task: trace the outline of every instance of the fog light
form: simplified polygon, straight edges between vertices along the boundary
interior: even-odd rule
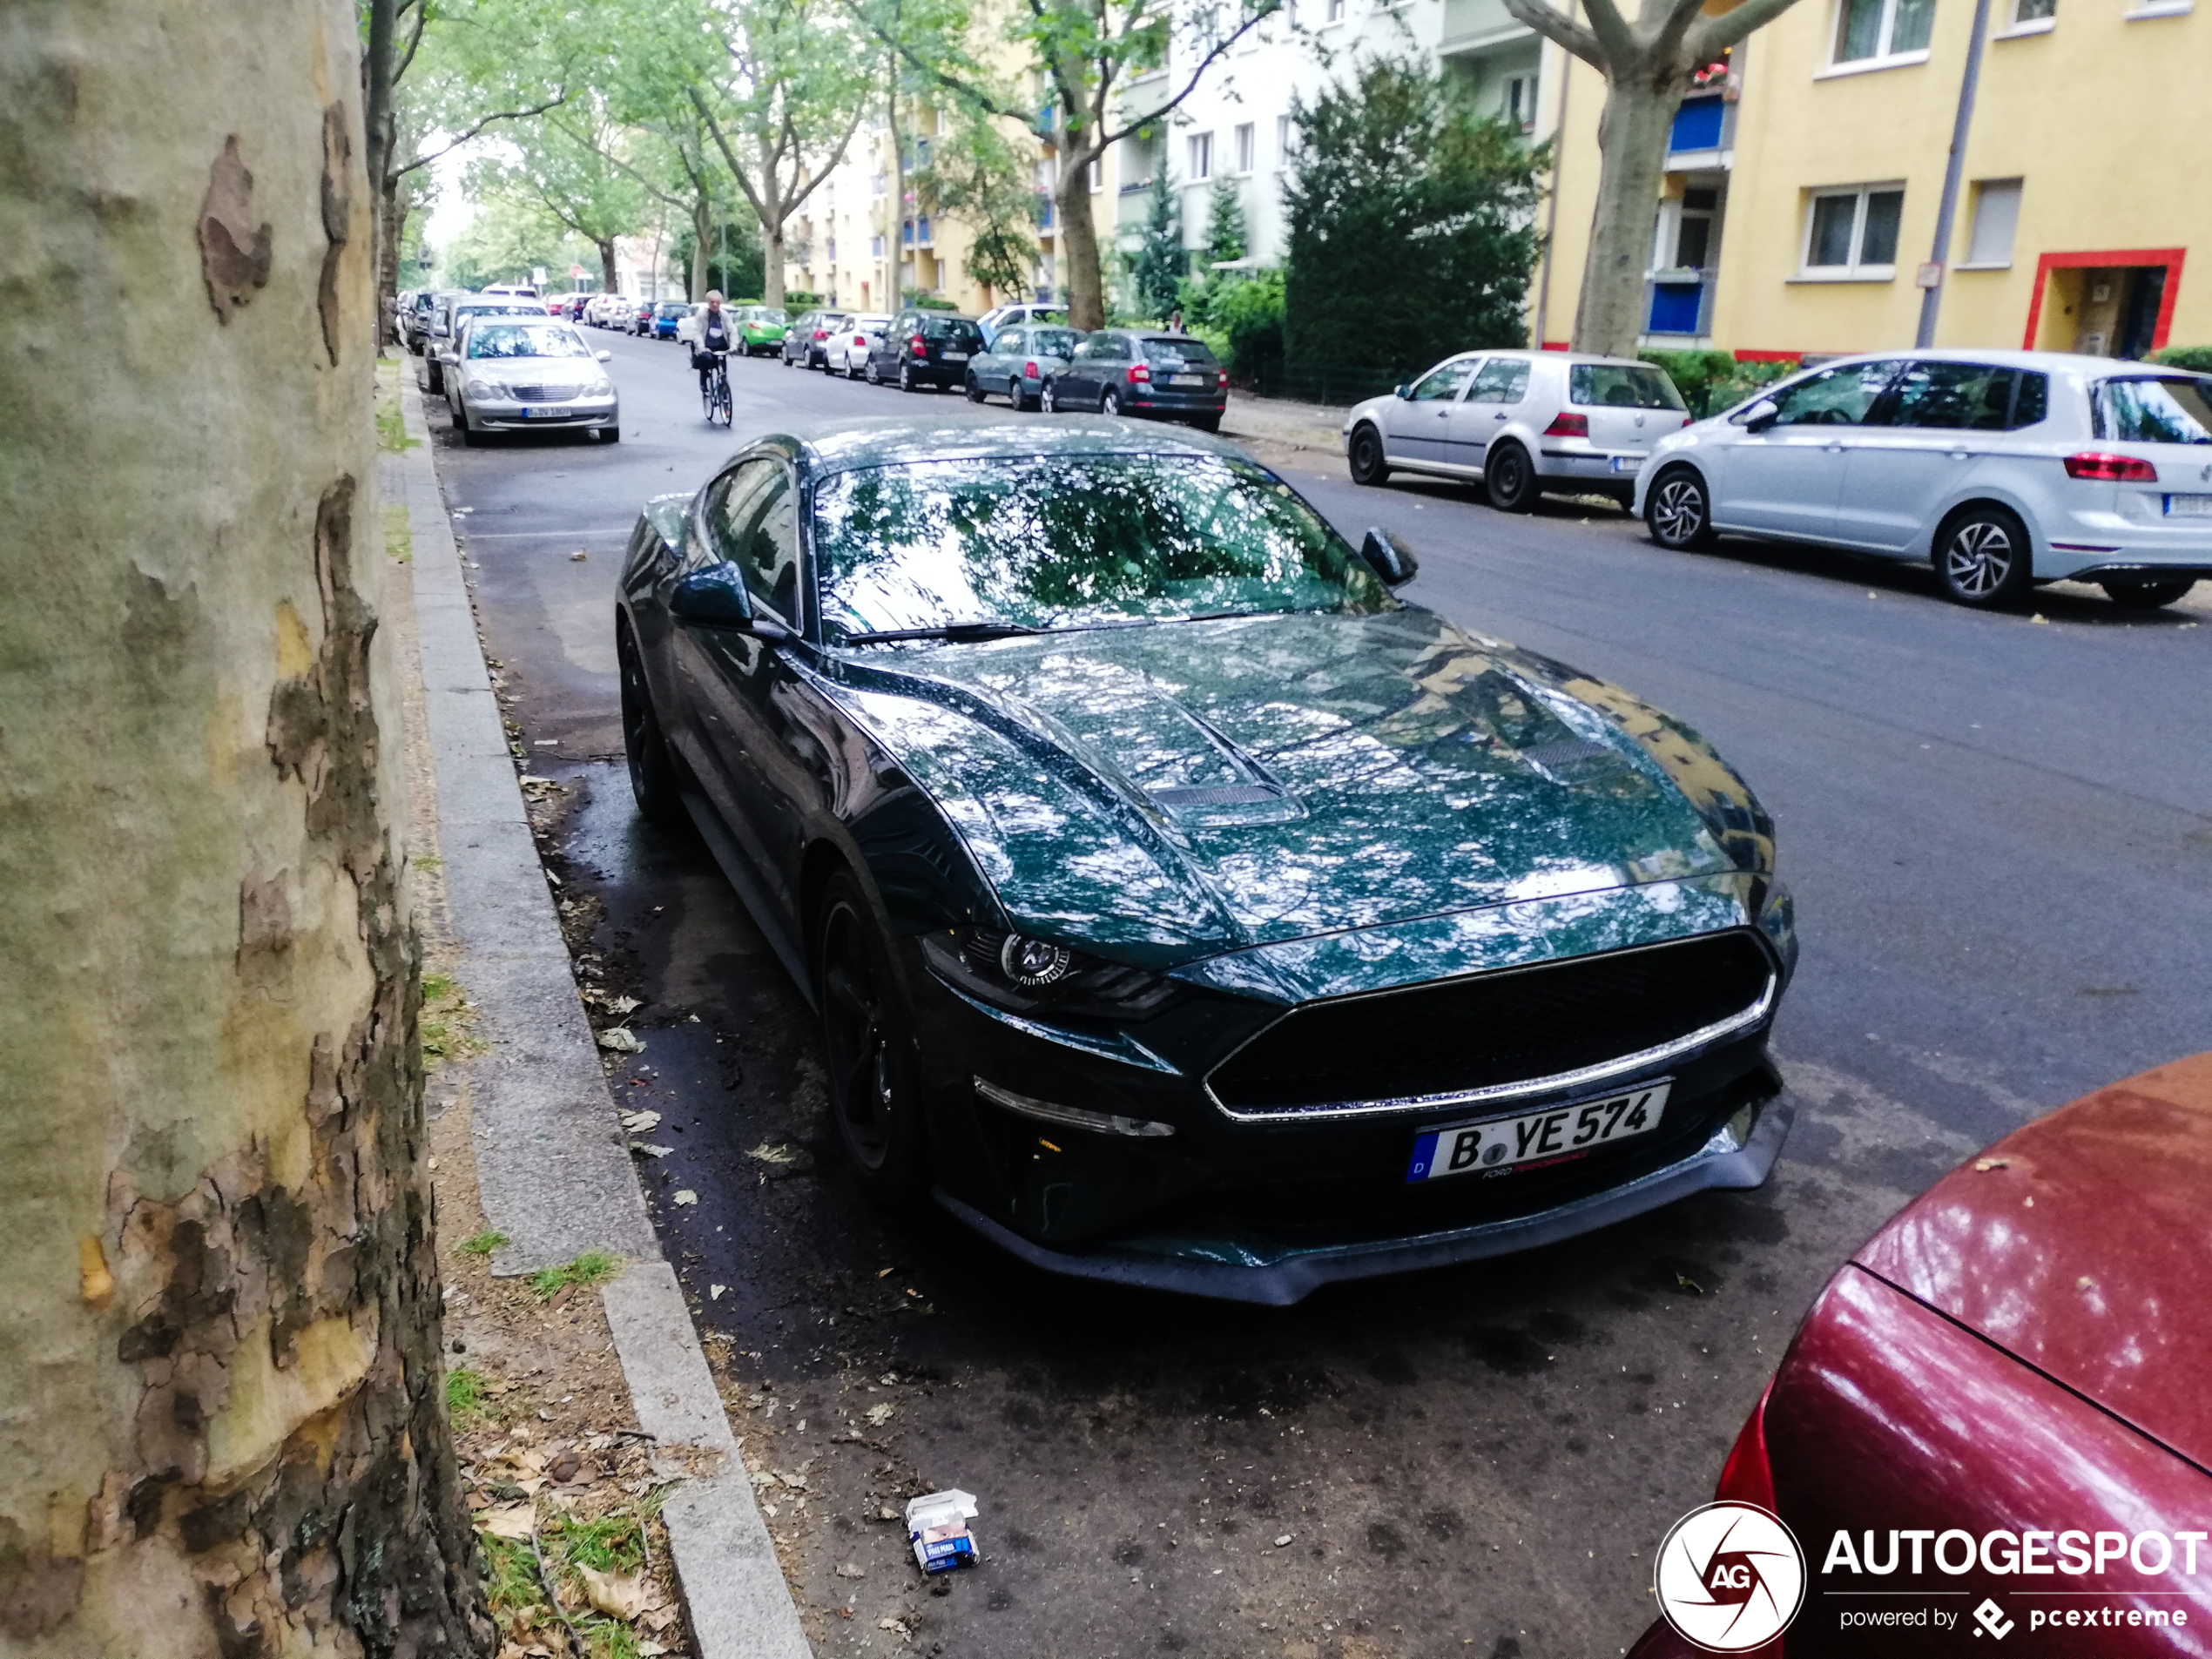
[[[1008,936],[1000,951],[1000,965],[1009,979],[1022,986],[1035,988],[1048,986],[1067,975],[1073,963],[1069,951],[1062,947],[1015,934]]]
[[[1089,1110],[1028,1097],[990,1082],[978,1076],[972,1078],[974,1087],[983,1098],[1008,1110],[1043,1122],[1102,1133],[1134,1137],[1158,1137],[1172,1136],[1176,1131],[1171,1124]]]

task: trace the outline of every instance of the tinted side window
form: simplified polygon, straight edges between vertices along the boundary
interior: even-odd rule
[[[1526,397],[1532,368],[1526,360],[1493,359],[1486,362],[1467,396],[1470,401],[1500,404],[1517,404]]]
[[[756,606],[786,622],[795,622],[798,596],[799,551],[794,507],[788,475],[779,463],[765,459],[744,462],[732,476],[727,489],[710,499],[706,519],[715,553],[736,566]]]
[[[1772,400],[1781,410],[1776,426],[1862,424],[1899,366],[1894,359],[1823,370],[1775,395]]]
[[[716,562],[734,562],[757,494],[780,470],[772,461],[754,460],[734,468],[710,486],[703,516],[707,540],[702,556]]]
[[[1453,401],[1477,370],[1480,361],[1473,359],[1443,365],[1422,378],[1411,390],[1411,401]]]
[[[1910,363],[1885,401],[1885,417],[1879,422],[1892,426],[1960,430],[2004,430],[2007,428],[2013,401],[2015,373],[2008,368],[1967,363],[1926,361]]]
[[[1015,328],[1001,331],[991,347],[995,354],[1022,354],[1027,351],[1026,334],[1022,329]]]

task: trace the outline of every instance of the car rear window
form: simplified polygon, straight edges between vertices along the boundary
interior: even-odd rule
[[[956,344],[964,342],[981,347],[981,332],[971,320],[955,318],[936,317],[929,320],[921,330],[927,339],[940,340]]]
[[[1573,364],[1569,373],[1569,402],[1577,405],[1686,411],[1686,407],[1669,377],[1655,365]]]
[[[1186,337],[1169,336],[1145,339],[1143,342],[1145,359],[1152,366],[1212,365],[1217,361],[1209,347],[1202,341]]]
[[[1033,354],[1067,357],[1071,354],[1082,338],[1078,331],[1067,328],[1039,327],[1030,331],[1028,350]]]
[[[2098,436],[2118,441],[2180,444],[2212,444],[2212,379],[2147,377],[2105,380],[2094,390]]]

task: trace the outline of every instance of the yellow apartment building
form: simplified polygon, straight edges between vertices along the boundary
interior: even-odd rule
[[[1648,345],[1727,348],[1747,359],[1907,347],[1916,339],[1925,283],[1940,283],[1937,346],[2047,349],[2133,357],[2169,344],[2212,344],[2212,170],[2195,114],[2212,80],[2212,0],[1988,0],[1987,30],[1949,246],[1933,242],[1974,13],[1973,0],[1803,0],[1713,67],[1709,86],[1686,100],[1675,125],[1647,289]],[[1604,91],[1596,71],[1548,44],[1543,50],[1543,131],[1557,137],[1560,158],[1548,252],[1531,298],[1532,334],[1563,346],[1573,324],[1597,174],[1596,127]]]

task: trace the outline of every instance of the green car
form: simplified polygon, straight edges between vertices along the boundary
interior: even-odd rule
[[[750,302],[733,307],[732,314],[745,356],[773,353],[780,348],[787,330],[789,319],[785,309]]]
[[[820,1018],[827,1128],[863,1191],[889,1204],[940,1211],[1006,1251],[1056,1273],[1276,1305],[1329,1282],[1472,1260],[1559,1240],[1708,1189],[1757,1186],[1772,1166],[1793,1109],[1764,1049],[1797,951],[1790,900],[1776,879],[1771,823],[1743,781],[1696,733],[1618,688],[1399,598],[1414,558],[1381,532],[1348,542],[1284,479],[1217,439],[1092,417],[953,427],[939,418],[846,422],[751,442],[696,492],[650,502],[631,542],[613,617],[631,785],[649,821],[696,827]]]

